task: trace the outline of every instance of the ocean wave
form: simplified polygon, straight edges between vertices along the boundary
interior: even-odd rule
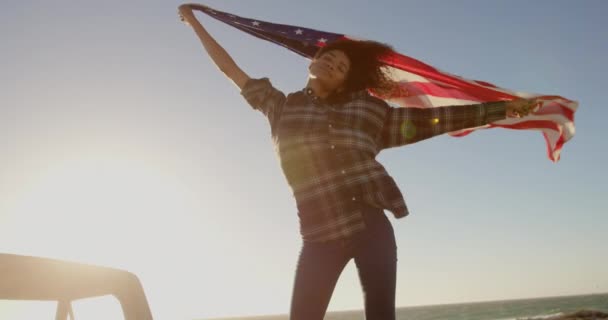
[[[546,314],[536,315],[529,317],[521,317],[513,318],[513,320],[549,320],[561,317],[565,315],[566,314],[562,312],[558,312],[556,313]]]
[[[511,320],[601,320],[608,319],[608,313],[598,311],[588,310],[580,310],[575,312],[569,313],[560,312],[551,314],[546,314],[538,315],[530,317],[519,317]]]

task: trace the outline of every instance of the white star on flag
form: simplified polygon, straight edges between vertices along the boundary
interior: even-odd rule
[[[320,38],[319,41],[319,42],[326,43],[327,41],[328,40],[324,38]]]
[[[302,31],[304,30],[299,29],[295,30],[295,33],[299,35],[300,35],[304,32]]]
[[[259,26],[260,24],[261,23],[257,21],[253,21],[252,24],[254,26]]]

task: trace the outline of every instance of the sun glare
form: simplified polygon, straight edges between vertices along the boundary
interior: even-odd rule
[[[66,255],[73,256],[70,252],[85,252],[92,249],[103,249],[108,252],[99,257],[99,252],[92,256],[104,261],[112,260],[113,252],[117,253],[129,247],[129,244],[150,236],[156,239],[154,232],[164,228],[166,223],[173,224],[177,213],[187,208],[188,204],[179,184],[159,168],[146,167],[145,161],[137,161],[126,159],[100,158],[66,162],[59,166],[52,167],[27,186],[15,202],[11,218],[17,238],[41,253]],[[123,257],[113,257],[121,261]]]
[[[145,276],[145,280],[161,279],[167,275],[163,264],[158,263],[163,248],[183,248],[185,240],[178,230],[187,230],[189,226],[183,214],[197,210],[187,187],[169,172],[150,165],[143,159],[115,157],[83,157],[50,165],[44,173],[39,173],[29,179],[28,185],[22,187],[9,208],[7,222],[11,225],[0,237],[3,248],[11,253],[39,256],[124,269]],[[95,308],[108,309],[106,304],[82,302],[81,313],[95,314]]]

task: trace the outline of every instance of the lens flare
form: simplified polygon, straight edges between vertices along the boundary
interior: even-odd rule
[[[414,138],[417,130],[415,124],[410,120],[406,120],[404,121],[403,121],[400,127],[400,130],[402,135],[406,140],[410,140]]]

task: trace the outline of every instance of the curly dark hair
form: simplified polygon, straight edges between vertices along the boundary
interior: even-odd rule
[[[345,39],[341,39],[330,43],[318,50],[314,57],[316,59],[325,53],[334,50],[343,51],[350,61],[350,67],[345,79],[344,88],[343,92],[336,92],[328,98],[335,101],[345,98],[350,93],[363,90],[367,90],[376,95],[381,96],[386,96],[395,89],[396,85],[390,78],[382,64],[381,58],[394,52],[391,46],[375,41],[362,41]]]

